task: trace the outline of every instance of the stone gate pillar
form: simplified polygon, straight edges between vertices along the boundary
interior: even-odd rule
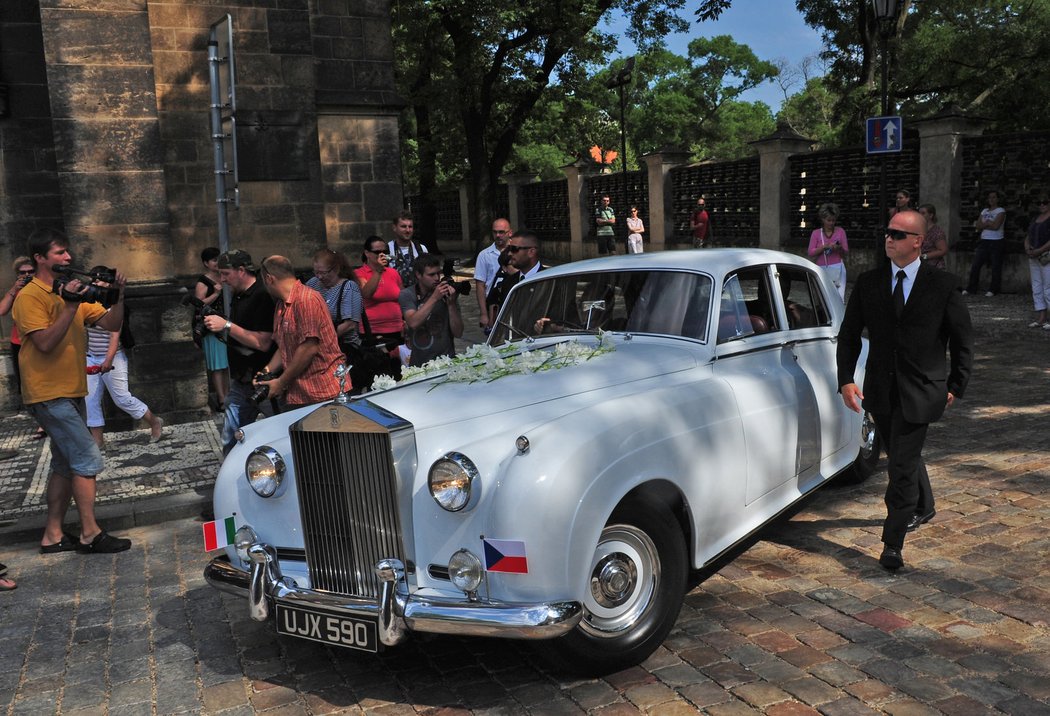
[[[760,215],[759,244],[761,248],[778,250],[786,244],[790,235],[789,159],[791,155],[809,151],[814,141],[800,136],[785,125],[781,125],[772,135],[750,143],[757,148],[760,160]]]
[[[524,202],[523,187],[527,184],[532,183],[536,178],[535,173],[524,172],[504,175],[502,178],[507,185],[508,191],[508,214],[507,218],[512,228],[516,230],[524,225]]]
[[[570,234],[570,261],[577,261],[585,257],[584,241],[588,234],[590,225],[590,217],[585,202],[585,191],[586,174],[589,163],[580,160],[562,168],[567,178],[567,198],[569,214]]]
[[[645,240],[646,250],[661,251],[665,249],[668,243],[673,243],[674,231],[673,186],[669,179],[670,169],[688,161],[689,153],[679,150],[663,149],[641,157],[648,169],[649,214],[647,218]]]
[[[933,204],[937,211],[938,223],[944,230],[950,245],[957,241],[964,221],[961,216],[962,160],[961,144],[963,137],[980,134],[983,129],[984,120],[965,116],[958,107],[949,106],[928,118],[915,121],[920,137],[920,168],[919,195],[923,203]]]

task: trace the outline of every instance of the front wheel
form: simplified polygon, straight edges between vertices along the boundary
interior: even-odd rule
[[[549,660],[565,670],[588,675],[608,674],[640,663],[662,643],[675,623],[685,594],[688,569],[685,541],[677,520],[666,506],[650,500],[636,499],[620,505],[602,531],[591,558],[583,602],[584,615],[579,625],[567,635],[539,645]]]

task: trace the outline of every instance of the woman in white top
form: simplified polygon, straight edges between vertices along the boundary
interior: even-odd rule
[[[974,225],[980,233],[970,273],[967,287],[963,294],[972,294],[977,292],[982,267],[987,264],[991,266],[991,281],[989,289],[985,294],[986,297],[991,297],[1001,292],[1001,281],[1004,247],[1004,227],[1006,212],[999,204],[999,197],[997,192],[993,190],[987,193],[987,207],[982,210]]]
[[[161,439],[164,422],[162,418],[153,414],[146,404],[130,393],[128,382],[128,361],[120,341],[121,331],[112,332],[90,326],[86,328],[87,338],[87,351],[88,393],[86,401],[88,428],[100,450],[104,448],[103,432],[105,424],[102,402],[103,390],[108,391],[115,405],[136,420],[143,419],[150,425],[150,443],[154,443]],[[92,271],[107,270],[105,266],[96,266]],[[125,321],[129,318],[125,308]]]
[[[630,215],[627,219],[627,225],[629,233],[627,240],[627,249],[628,253],[643,253],[643,243],[641,234],[645,231],[644,225],[642,219],[638,217],[638,208],[635,206],[630,206]]]

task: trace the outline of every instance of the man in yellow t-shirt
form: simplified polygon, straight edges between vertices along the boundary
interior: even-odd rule
[[[71,262],[66,235],[52,229],[41,229],[29,236],[29,252],[36,270],[34,278],[17,296],[12,313],[23,341],[19,356],[23,399],[29,411],[50,437],[52,457],[47,493],[47,521],[41,543],[41,553],[48,554],[75,550],[82,553],[112,553],[130,549],[130,540],[114,537],[101,529],[95,520],[94,505],[96,492],[95,477],[103,467],[103,458],[86,425],[84,398],[87,394],[85,325],[93,325],[109,331],[118,331],[123,320],[125,276],[117,272],[115,285],[119,288],[119,298],[108,311],[98,303],[83,302],[84,284],[75,278],[69,280],[61,294],[54,292],[55,266],[68,266]],[[71,496],[76,501],[81,523],[80,538],[63,533],[63,524]]]

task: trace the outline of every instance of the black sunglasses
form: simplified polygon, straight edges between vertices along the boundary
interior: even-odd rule
[[[884,235],[896,241],[905,239],[908,236],[919,236],[920,234],[916,232],[913,232],[897,229],[887,227],[884,231]]]
[[[531,246],[511,245],[507,245],[506,250],[511,253],[515,253],[520,250],[528,249],[533,248],[537,248]]]
[[[35,274],[35,270],[19,270],[18,273],[20,275],[31,275]]]

